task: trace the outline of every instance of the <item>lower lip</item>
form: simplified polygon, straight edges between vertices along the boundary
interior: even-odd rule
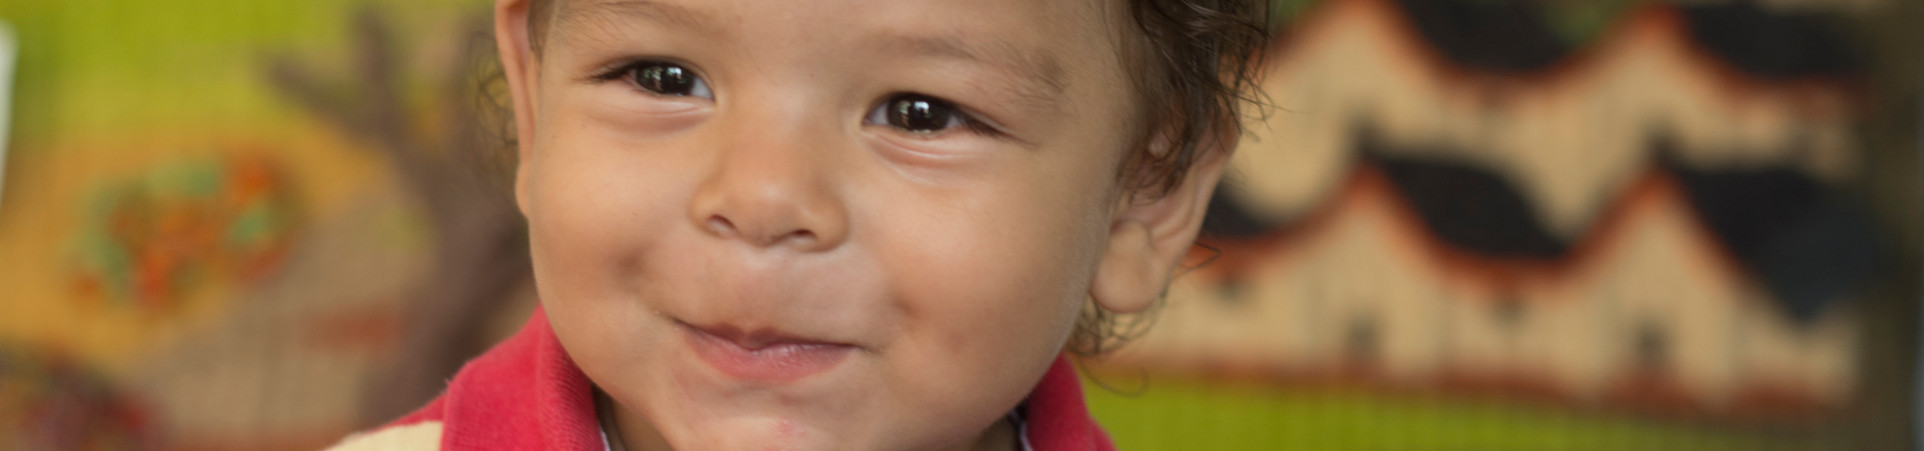
[[[747,381],[770,383],[779,383],[795,381],[825,371],[845,359],[854,348],[846,345],[815,343],[775,343],[753,350],[745,348],[734,342],[692,327],[684,327],[688,334],[689,341],[696,354],[711,366],[732,378]]]

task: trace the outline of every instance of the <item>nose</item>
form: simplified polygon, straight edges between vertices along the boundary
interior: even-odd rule
[[[791,120],[790,126],[762,127],[757,130],[735,130],[715,154],[717,160],[696,191],[690,204],[689,219],[701,230],[717,238],[740,241],[758,248],[784,248],[807,252],[817,252],[836,248],[846,239],[848,224],[846,207],[833,182],[832,151]]]

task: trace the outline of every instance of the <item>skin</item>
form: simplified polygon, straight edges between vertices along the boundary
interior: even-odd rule
[[[1118,184],[1117,168],[1140,144],[1141,116],[1120,45],[1132,38],[1121,6],[1095,0],[651,1],[570,0],[557,6],[540,53],[532,52],[526,0],[499,0],[495,27],[521,136],[516,201],[528,219],[537,290],[556,335],[575,362],[604,394],[604,422],[627,449],[1013,449],[1017,442],[1004,416],[1029,393],[1063,347],[1080,308],[1090,300],[1117,313],[1140,310],[1155,300],[1194,238],[1227,152],[1212,152],[1167,196],[1139,198]],[[735,380],[691,351],[690,327],[780,332],[783,336],[850,346],[854,352],[822,372],[783,382]],[[920,133],[873,120],[876,108],[907,92],[950,101],[987,131],[959,127]],[[699,76],[713,96],[662,96],[626,79],[596,78],[639,58],[673,62]]]

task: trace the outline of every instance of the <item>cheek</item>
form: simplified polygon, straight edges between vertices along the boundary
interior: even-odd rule
[[[614,287],[600,286],[637,263],[633,259],[660,237],[655,235],[669,229],[670,221],[680,218],[668,207],[673,184],[659,183],[666,174],[653,174],[645,168],[661,168],[663,164],[643,165],[617,152],[599,151],[590,143],[558,141],[545,148],[532,164],[527,189],[530,238],[543,295],[554,289],[554,294],[597,295],[591,291]],[[550,299],[576,296],[542,296]]]
[[[1061,228],[1053,230],[1010,226],[1027,222],[1024,226],[1042,226],[1036,217],[970,220],[950,220],[915,231],[904,230],[901,239],[917,243],[887,267],[900,268],[894,278],[902,286],[913,286],[915,292],[901,295],[915,303],[908,313],[928,318],[909,318],[908,324],[930,324],[947,346],[959,351],[987,348],[1000,339],[1035,340],[1035,333],[1044,336],[1063,335],[1085,290],[1091,262],[1076,251],[1077,235]]]
[[[1085,299],[1088,285],[1106,230],[1106,212],[1085,188],[1064,186],[1079,177],[1052,178],[1039,176],[1030,180],[998,182],[995,187],[973,190],[962,199],[933,196],[889,202],[901,206],[885,213],[889,225],[876,227],[876,246],[891,251],[877,254],[901,303],[901,342],[896,345],[903,380],[926,381],[908,399],[953,399],[961,393],[963,408],[1002,409],[1019,401],[1059,352]]]
[[[636,346],[655,334],[645,307],[624,300],[633,297],[646,263],[642,258],[680,232],[674,226],[685,216],[674,199],[686,197],[685,172],[671,153],[646,154],[614,137],[579,132],[562,135],[537,135],[535,156],[527,161],[526,212],[538,296],[562,342],[585,368],[594,373],[598,363],[632,361],[634,356],[617,354],[616,350],[646,349]]]
[[[686,205],[706,163],[687,150],[686,135],[638,131],[687,122],[688,117],[653,117],[649,121],[611,113],[613,101],[576,94],[541,112],[544,119],[534,138],[535,149],[526,164],[526,207],[538,270],[537,281],[560,291],[595,288],[584,281],[601,281],[633,273],[636,257],[667,240],[686,217]]]

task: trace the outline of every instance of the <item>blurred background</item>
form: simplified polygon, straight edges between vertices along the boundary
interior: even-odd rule
[[[1920,236],[1919,86],[1924,79],[1924,2],[1889,0],[1631,1],[1627,0],[1276,0],[1277,29],[1262,86],[1276,108],[1253,118],[1191,263],[1134,344],[1084,364],[1091,407],[1125,449],[1489,450],[1914,449],[1917,440]],[[11,113],[0,127],[0,449],[315,449],[422,404],[468,358],[516,329],[534,305],[520,221],[505,192],[501,95],[487,29],[489,2],[457,0],[259,2],[246,0],[0,0],[15,46],[0,46],[0,83],[11,79]]]

